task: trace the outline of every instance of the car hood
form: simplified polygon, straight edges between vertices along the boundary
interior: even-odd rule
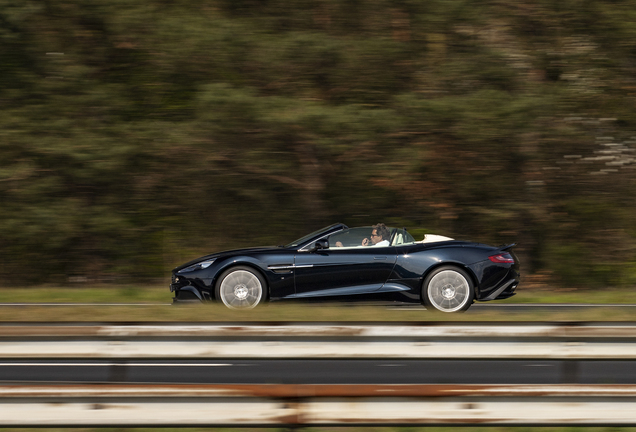
[[[258,247],[231,250],[209,254],[195,259],[181,265],[180,265],[173,269],[173,272],[177,272],[183,269],[200,262],[212,259],[223,258],[234,256],[243,255],[250,255],[256,253],[264,253],[273,251],[277,250],[281,250],[281,246],[266,246],[262,247]]]

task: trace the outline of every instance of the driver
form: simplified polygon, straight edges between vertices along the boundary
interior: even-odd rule
[[[372,232],[370,238],[364,238],[362,242],[362,246],[389,246],[390,234],[390,230],[382,223],[372,226]]]

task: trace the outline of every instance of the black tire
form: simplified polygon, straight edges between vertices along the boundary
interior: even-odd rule
[[[266,297],[267,291],[267,285],[265,280],[259,272],[247,266],[237,266],[224,271],[219,278],[215,286],[215,291],[216,299],[230,309],[240,310],[253,308],[263,302]]]
[[[442,312],[449,313],[466,311],[471,305],[474,299],[474,285],[470,276],[461,268],[454,266],[444,266],[436,269],[427,276],[422,287],[422,300],[427,310],[437,312]]]

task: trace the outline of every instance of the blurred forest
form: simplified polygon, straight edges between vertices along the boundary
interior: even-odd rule
[[[116,281],[162,281],[174,265],[212,251],[237,247],[285,243],[335,221],[353,226],[380,223],[407,227],[417,235],[429,232],[493,244],[517,242],[524,277],[538,276],[557,286],[579,288],[634,285],[636,281],[636,1],[553,0],[297,0],[0,0],[0,271],[2,285]]]

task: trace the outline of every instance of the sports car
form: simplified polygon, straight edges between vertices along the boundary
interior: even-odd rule
[[[174,302],[194,301],[198,302],[217,301],[231,309],[251,309],[264,302],[297,299],[327,301],[347,300],[358,301],[382,301],[423,304],[427,310],[443,312],[461,312],[467,310],[474,301],[488,301],[508,298],[514,295],[520,279],[519,262],[513,251],[514,243],[497,247],[430,234],[417,242],[405,228],[382,227],[388,238],[374,244],[368,240],[372,233],[377,235],[376,226],[350,228],[343,224],[337,223],[314,232],[283,246],[242,249],[209,254],[173,269],[170,289],[174,294]]]

